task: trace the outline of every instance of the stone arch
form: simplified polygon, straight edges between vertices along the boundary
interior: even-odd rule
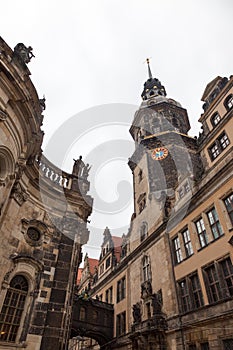
[[[20,320],[20,323],[14,341],[15,343],[19,344],[25,341],[28,331],[29,324],[29,320],[34,303],[35,299],[38,295],[40,279],[40,272],[42,272],[42,264],[36,261],[35,259],[28,256],[21,256],[16,253],[11,256],[13,263],[13,267],[6,273],[3,281],[1,286],[0,297],[0,313],[2,312],[6,296],[11,287],[11,282],[17,276],[21,276],[27,281],[28,287],[27,294],[25,299],[24,306]]]
[[[11,152],[8,148],[4,146],[0,146],[0,181],[5,181],[8,176],[13,174],[14,172],[14,160],[13,156]]]

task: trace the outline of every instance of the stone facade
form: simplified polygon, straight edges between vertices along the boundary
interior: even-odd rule
[[[232,148],[233,140],[232,126],[233,106],[233,77],[227,78],[218,77],[208,84],[202,98],[204,102],[204,112],[201,116],[202,130],[198,138],[189,137],[188,132],[190,127],[186,110],[176,101],[166,97],[165,89],[157,79],[153,78],[149,67],[149,78],[144,87],[142,103],[134,118],[130,131],[135,143],[135,151],[129,161],[134,183],[134,211],[128,234],[122,236],[121,258],[115,265],[95,277],[89,292],[94,297],[101,295],[103,301],[109,302],[107,291],[111,290],[114,307],[114,337],[111,344],[111,349],[125,349],[148,350],[155,349],[184,350],[233,349],[233,298],[233,252],[232,248],[233,212]]]
[[[92,209],[92,198],[86,194],[89,184],[87,178],[81,174],[69,174],[56,167],[43,156],[41,148],[43,137],[42,125],[45,100],[39,99],[36,91],[29,77],[30,73],[27,66],[32,56],[31,47],[27,48],[22,44],[18,44],[13,52],[0,37],[0,230],[1,234],[0,241],[0,349],[14,349],[25,348],[31,350],[66,349],[69,338],[73,295],[76,278],[76,274],[81,258],[81,245],[87,242],[89,233],[86,227],[87,219]]]

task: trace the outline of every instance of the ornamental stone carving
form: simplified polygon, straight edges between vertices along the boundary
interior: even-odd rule
[[[29,197],[29,196],[26,191],[19,182],[16,182],[13,187],[11,193],[11,198],[14,198],[17,203],[21,206]]]

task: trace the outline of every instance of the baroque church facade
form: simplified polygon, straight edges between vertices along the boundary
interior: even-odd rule
[[[81,258],[81,246],[88,241],[89,234],[86,224],[92,209],[92,198],[88,195],[89,183],[87,179],[88,166],[83,163],[81,157],[75,161],[72,174],[67,173],[58,168],[42,155],[41,145],[43,138],[42,126],[45,103],[45,99],[39,99],[36,91],[30,79],[30,72],[27,66],[33,56],[31,47],[27,48],[21,42],[12,50],[0,37],[0,267],[0,349],[9,350],[21,349],[36,350],[67,349],[71,324],[72,308],[72,303],[77,271]]]
[[[128,163],[133,175],[134,193],[134,209],[129,230],[116,244],[110,230],[106,227],[99,261],[88,285],[86,278],[79,280],[79,292],[114,305],[114,336],[109,345],[109,349],[136,350],[184,350],[233,349],[233,217],[232,145],[233,141],[233,76],[229,78],[217,77],[207,85],[202,97],[204,111],[199,120],[202,124],[202,130],[198,138],[187,135],[190,128],[187,112],[177,101],[167,97],[165,89],[158,79],[153,78],[148,61],[149,79],[145,82],[142,94],[142,103],[135,115],[130,130],[135,143],[135,150]],[[97,344],[93,345],[85,339],[86,349],[98,349]]]

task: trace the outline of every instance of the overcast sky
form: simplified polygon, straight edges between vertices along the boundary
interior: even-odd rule
[[[143,63],[147,57],[151,57],[151,67],[153,75],[160,79],[166,90],[168,96],[180,102],[188,111],[192,128],[191,135],[198,135],[200,126],[197,121],[202,111],[200,99],[206,85],[218,75],[229,77],[233,72],[233,47],[232,43],[233,25],[233,0],[117,0],[84,0],[69,0],[65,1],[55,0],[13,0],[1,3],[1,35],[11,48],[21,41],[27,46],[32,45],[35,57],[28,65],[31,72],[31,77],[40,97],[46,96],[46,108],[43,128],[45,132],[44,147],[46,154],[46,147],[57,130],[75,115],[81,125],[83,112],[87,109],[111,103],[132,106],[123,110],[131,115],[126,115],[124,122],[121,118],[117,126],[117,115],[115,121],[100,127],[96,124],[81,135],[68,148],[63,164],[65,169],[70,172],[73,158],[78,158],[81,153],[87,160],[89,153],[96,149],[96,157],[104,152],[100,145],[105,144],[107,148],[111,147],[111,142],[122,140],[126,143],[126,155],[109,155],[109,159],[102,159],[98,170],[93,174],[92,193],[98,192],[98,196],[106,203],[115,202],[121,190],[132,198],[130,190],[131,171],[127,168],[127,158],[133,150],[127,131],[133,116],[133,112],[141,102],[141,94],[144,82],[147,78],[147,67]],[[126,231],[132,211],[132,202],[130,199],[121,210],[116,210],[113,215],[97,209],[92,217],[92,237],[89,242],[89,256],[98,257],[102,236],[101,230],[107,225],[113,228],[113,234]],[[57,163],[57,154],[48,154],[51,161]]]

